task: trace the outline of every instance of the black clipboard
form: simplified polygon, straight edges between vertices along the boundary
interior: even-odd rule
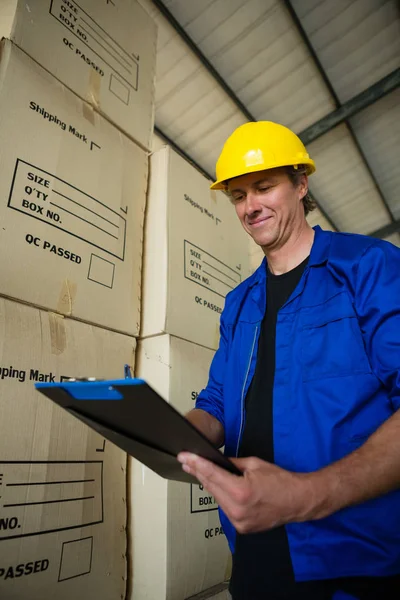
[[[58,383],[36,383],[35,388],[48,398],[154,471],[166,479],[192,483],[199,483],[194,477],[184,472],[181,465],[176,458],[180,451],[188,451],[207,459],[235,475],[243,475],[227,457],[226,457],[182,415],[159,395],[146,381],[139,379],[128,379],[101,381],[66,381]]]

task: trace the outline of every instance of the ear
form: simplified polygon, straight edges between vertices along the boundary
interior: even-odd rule
[[[306,174],[302,174],[299,182],[297,187],[299,194],[299,199],[300,199],[304,198],[307,193],[309,188],[308,183],[308,177]]]

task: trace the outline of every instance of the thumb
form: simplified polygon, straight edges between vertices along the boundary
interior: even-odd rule
[[[244,472],[250,468],[251,468],[251,463],[252,459],[250,458],[230,458],[230,461],[242,472]]]
[[[233,463],[239,470],[243,472],[248,471],[254,471],[269,464],[256,457],[247,457],[245,458],[229,458]]]

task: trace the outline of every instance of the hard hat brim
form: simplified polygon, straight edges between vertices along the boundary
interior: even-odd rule
[[[266,165],[254,166],[240,174],[236,174],[230,178],[222,180],[218,180],[211,184],[210,187],[211,190],[227,190],[227,182],[231,179],[245,175],[250,173],[273,169],[278,168],[292,166],[297,166],[300,164],[305,165],[307,169],[306,173],[308,176],[313,174],[316,170],[315,162],[310,158],[308,160],[300,163],[294,164],[295,163],[287,164],[277,164],[265,166]]]

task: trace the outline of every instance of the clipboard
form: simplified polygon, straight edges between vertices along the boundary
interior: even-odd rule
[[[207,459],[233,474],[242,475],[232,462],[226,457],[199,431],[180,413],[160,396],[145,380],[136,378],[126,378],[117,380],[67,381],[56,383],[36,383],[35,388],[41,393],[107,439],[166,479],[190,483],[199,483],[194,477],[184,472],[176,457],[182,451],[188,451]]]

